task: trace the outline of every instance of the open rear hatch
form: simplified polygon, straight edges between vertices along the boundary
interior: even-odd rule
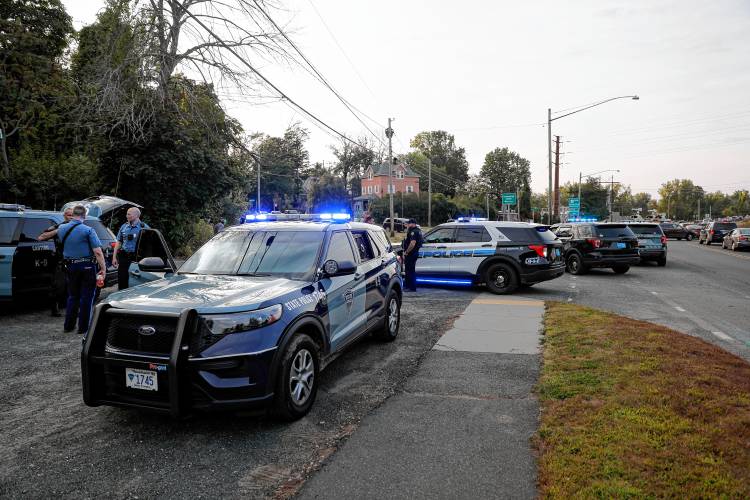
[[[136,203],[116,197],[107,195],[91,196],[83,200],[69,202],[64,205],[62,210],[73,207],[77,205],[82,205],[86,207],[88,211],[88,216],[97,217],[106,225],[111,229],[119,226],[119,224],[124,223],[126,211],[132,207],[142,209],[143,207]]]

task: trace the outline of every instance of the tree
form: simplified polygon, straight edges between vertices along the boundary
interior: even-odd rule
[[[308,206],[312,207],[313,211],[318,213],[330,211],[337,212],[342,208],[350,206],[350,200],[347,187],[342,179],[328,172],[316,178],[312,184],[312,188],[308,194]]]
[[[338,162],[333,167],[332,172],[337,175],[343,180],[344,186],[352,191],[352,196],[359,196],[361,193],[361,179],[364,171],[378,161],[382,155],[374,141],[370,141],[367,137],[361,137],[355,145],[349,141],[342,139],[339,145],[331,146],[331,149]]]
[[[600,178],[594,177],[590,177],[580,185],[581,194],[580,207],[580,214],[583,215],[596,217],[599,219],[606,219],[609,215],[607,203],[609,192],[608,186],[602,184]],[[569,198],[578,196],[579,187],[578,183],[566,183],[561,189],[561,204],[566,203]]]
[[[699,201],[703,201],[705,194],[703,188],[696,186],[690,179],[676,179],[662,184],[658,191],[660,198],[658,205],[658,210],[671,218],[681,220],[694,218],[697,213]]]
[[[468,162],[465,157],[465,148],[456,146],[454,136],[444,131],[427,131],[417,134],[410,142],[410,146],[427,157],[432,161],[433,179],[440,179],[441,188],[436,191],[441,191],[448,195],[454,195],[459,187],[468,180]]]
[[[302,186],[304,173],[309,167],[309,154],[305,147],[305,143],[309,135],[308,131],[298,124],[294,124],[287,129],[282,137],[275,137],[264,135],[259,136],[254,151],[260,157],[262,182],[261,187],[261,209],[265,210],[282,209],[299,209],[304,202]]]
[[[486,154],[483,166],[480,171],[480,175],[489,185],[490,196],[495,196],[495,204],[502,192],[519,192],[521,197],[517,202],[523,217],[531,218],[530,162],[516,153],[505,147],[495,149]]]
[[[16,138],[18,133],[30,126],[48,107],[56,105],[55,89],[59,87],[62,74],[60,60],[72,30],[71,20],[59,0],[4,0],[0,5],[0,157],[3,174],[6,179],[10,176],[10,163],[8,155],[8,140]]]

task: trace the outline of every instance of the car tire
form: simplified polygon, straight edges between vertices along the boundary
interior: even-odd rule
[[[688,234],[686,237],[687,242],[688,241],[692,241],[693,240],[693,236],[692,234]]]
[[[401,315],[400,314],[401,301],[399,295],[395,290],[391,290],[388,295],[385,302],[385,312],[383,324],[376,333],[376,338],[386,342],[391,342],[395,340],[399,332]]]
[[[733,242],[731,249],[731,250],[736,252],[737,250],[738,252],[738,247],[736,242]]]
[[[667,261],[666,257],[664,257],[657,259],[657,265],[660,267],[665,267],[667,263]]]
[[[587,270],[584,264],[580,255],[576,253],[571,253],[566,260],[566,270],[571,274],[575,275],[579,275],[584,274]]]
[[[514,269],[509,265],[501,263],[497,263],[489,266],[485,273],[485,282],[489,290],[493,293],[502,295],[512,293],[518,288],[519,280]]]
[[[621,266],[617,266],[613,267],[613,270],[615,274],[624,274],[628,272],[631,266],[627,265],[623,265]]]
[[[679,241],[683,240],[682,239],[682,237],[677,237],[676,239]]]
[[[292,421],[303,417],[308,413],[314,402],[317,392],[317,384],[319,376],[320,362],[319,347],[308,334],[299,333],[294,336],[286,347],[280,361],[273,408],[274,416],[281,420]]]

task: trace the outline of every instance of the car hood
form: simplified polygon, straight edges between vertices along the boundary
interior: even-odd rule
[[[213,276],[208,275],[174,275],[163,279],[111,294],[105,302],[116,308],[160,312],[179,312],[188,308],[194,309],[199,313],[229,313],[256,309],[264,302],[284,296],[305,286],[310,283],[274,277]]]
[[[79,201],[72,201],[67,203],[63,206],[61,212],[68,208],[77,205],[82,205],[86,207],[89,216],[96,217],[103,219],[109,216],[115,211],[121,208],[127,208],[134,207],[142,209],[142,206],[133,202],[116,197],[107,195],[102,195],[87,198]]]

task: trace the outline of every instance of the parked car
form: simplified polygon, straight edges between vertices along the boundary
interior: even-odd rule
[[[81,354],[83,400],[88,406],[111,405],[154,411],[177,417],[199,410],[231,410],[272,407],[277,417],[286,420],[301,418],[313,407],[323,368],[359,339],[371,332],[382,341],[394,341],[399,333],[402,287],[396,255],[384,231],[376,226],[339,220],[299,221],[280,215],[277,222],[260,221],[226,228],[197,250],[177,271],[162,235],[156,230],[144,228],[138,241],[136,265],[160,279],[110,295],[97,306]]]
[[[652,223],[642,223],[633,223],[627,224],[635,234],[638,239],[638,249],[641,262],[654,261],[660,266],[666,266],[667,260],[667,237],[663,232],[660,224]]]
[[[593,268],[610,268],[617,274],[624,274],[634,265],[640,263],[640,257],[638,251],[638,240],[635,234],[625,223],[574,223],[553,225],[552,229],[564,245],[564,256],[567,270],[572,274],[582,274]]]
[[[664,222],[660,224],[660,226],[664,235],[668,238],[675,238],[679,240],[685,239],[692,240],[695,235],[685,227],[678,223]]]
[[[709,245],[712,243],[718,243],[722,242],[725,235],[737,228],[737,224],[733,222],[710,222],[706,227],[702,229],[699,238],[699,244],[704,244]]]
[[[722,244],[722,248],[737,251],[746,248],[750,248],[750,228],[736,228],[727,234],[723,239]]]
[[[686,224],[685,227],[693,236],[693,238],[699,238],[700,236],[700,231],[706,226],[703,224]]]
[[[405,218],[394,218],[394,231],[398,232],[402,232],[406,231],[407,227],[407,223],[409,219]],[[386,218],[383,223],[382,226],[386,231],[390,231],[391,225],[391,218]]]
[[[126,220],[125,215],[128,209],[132,207],[143,209],[142,205],[116,197],[107,195],[100,195],[86,198],[82,200],[68,202],[61,208],[61,212],[76,205],[82,205],[86,207],[88,216],[95,217],[102,221],[109,229],[116,233],[119,228]]]
[[[65,278],[62,266],[62,257],[61,250],[54,240],[38,241],[38,236],[51,226],[64,222],[62,212],[52,211],[28,210],[22,205],[0,205],[0,300],[7,300],[37,293],[45,300],[55,299],[62,304],[66,297]],[[84,224],[94,229],[102,243],[107,268],[104,286],[111,286],[117,283],[117,270],[112,265],[112,255],[116,236],[96,217],[86,217]]]
[[[424,243],[420,251],[416,266],[417,283],[425,285],[450,286],[471,286],[485,284],[490,292],[498,294],[510,294],[518,288],[557,278],[564,274],[564,263],[561,252],[563,246],[546,226],[516,222],[504,222],[459,218],[456,222],[440,224],[424,235]]]

